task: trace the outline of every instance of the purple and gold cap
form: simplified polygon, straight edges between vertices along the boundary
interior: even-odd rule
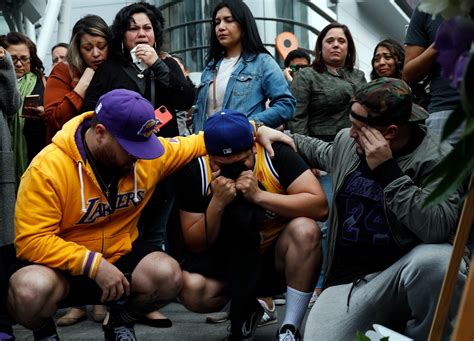
[[[159,122],[155,117],[153,105],[138,93],[133,91],[122,89],[117,89],[109,92],[100,97],[95,110],[98,122],[104,125],[106,128],[118,142],[129,154],[138,159],[154,159],[160,157],[164,152],[164,147],[154,133],[156,126]]]

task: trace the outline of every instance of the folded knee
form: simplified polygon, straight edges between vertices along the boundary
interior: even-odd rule
[[[161,287],[166,289],[166,294],[167,298],[171,299],[177,296],[181,290],[183,285],[183,278],[182,271],[178,263],[170,257],[169,258],[160,262],[160,276],[162,283]]]
[[[451,255],[452,247],[447,244],[422,244],[417,246],[407,254],[406,266],[404,268],[405,273],[414,279],[421,277],[425,281],[429,281],[442,282],[443,278],[448,266]]]
[[[192,311],[197,312],[201,310],[201,299],[205,293],[205,281],[201,280],[192,274],[186,273],[186,271],[183,275],[183,285],[179,295],[181,303],[188,309]]]
[[[33,265],[34,268],[28,270],[28,267],[21,269],[14,273],[10,279],[9,286],[9,300],[13,305],[24,306],[28,306],[40,300],[45,297],[52,297],[57,283],[53,270],[49,269],[41,269]]]
[[[313,219],[300,217],[295,219],[290,223],[288,227],[292,241],[302,248],[316,249],[320,247],[322,238],[321,231],[319,227]]]

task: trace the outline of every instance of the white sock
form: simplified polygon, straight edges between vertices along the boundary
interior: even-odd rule
[[[299,329],[305,314],[307,310],[308,304],[312,296],[313,292],[302,292],[287,286],[286,305],[286,310],[284,319],[281,325],[289,324],[294,326]]]

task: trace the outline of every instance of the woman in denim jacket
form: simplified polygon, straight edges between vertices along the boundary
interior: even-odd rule
[[[268,51],[264,47],[258,32],[254,18],[248,7],[241,1],[228,0],[220,3],[214,9],[209,51],[207,65],[203,72],[197,94],[196,107],[193,117],[194,132],[202,131],[207,117],[220,110],[229,108],[246,113],[249,118],[262,122],[269,127],[276,127],[290,120],[293,116],[295,104],[295,100],[291,93],[280,68]]]

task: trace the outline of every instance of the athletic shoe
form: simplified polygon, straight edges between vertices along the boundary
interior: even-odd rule
[[[314,304],[318,298],[318,294],[315,292],[314,291],[308,305],[308,309],[311,309]]]
[[[253,336],[258,324],[262,318],[265,312],[263,308],[260,304],[256,303],[256,309],[247,319],[243,324],[241,330],[241,331],[243,338],[247,338],[252,339]]]
[[[276,307],[274,304],[272,310],[269,309],[265,301],[258,299],[259,302],[262,306],[264,310],[264,313],[260,321],[257,326],[257,327],[261,327],[277,323],[277,314]]]
[[[264,313],[264,309],[261,305],[256,303],[256,310],[246,319],[242,325],[240,335],[229,334],[224,340],[232,341],[235,340],[253,340],[253,336],[256,328]]]
[[[42,338],[34,338],[35,341],[58,341],[60,340],[58,335],[53,335],[48,337]]]
[[[286,303],[286,294],[281,294],[273,296],[273,301],[275,305],[285,305]]]
[[[135,341],[137,340],[134,329],[133,323],[125,323],[117,321],[114,317],[112,312],[110,312],[108,321],[106,325],[103,325],[104,335],[104,339],[107,341]]]
[[[295,326],[287,324],[283,326],[282,326],[278,332],[277,333],[277,340],[282,341],[297,341],[302,339],[298,330]]]
[[[52,318],[49,318],[44,324],[44,325],[37,329],[33,330],[33,337],[35,341],[55,341],[59,340],[59,337],[56,330],[56,327]]]
[[[222,311],[224,312],[217,312],[209,314],[206,317],[206,323],[215,324],[219,323],[223,323],[229,320],[229,312]]]

